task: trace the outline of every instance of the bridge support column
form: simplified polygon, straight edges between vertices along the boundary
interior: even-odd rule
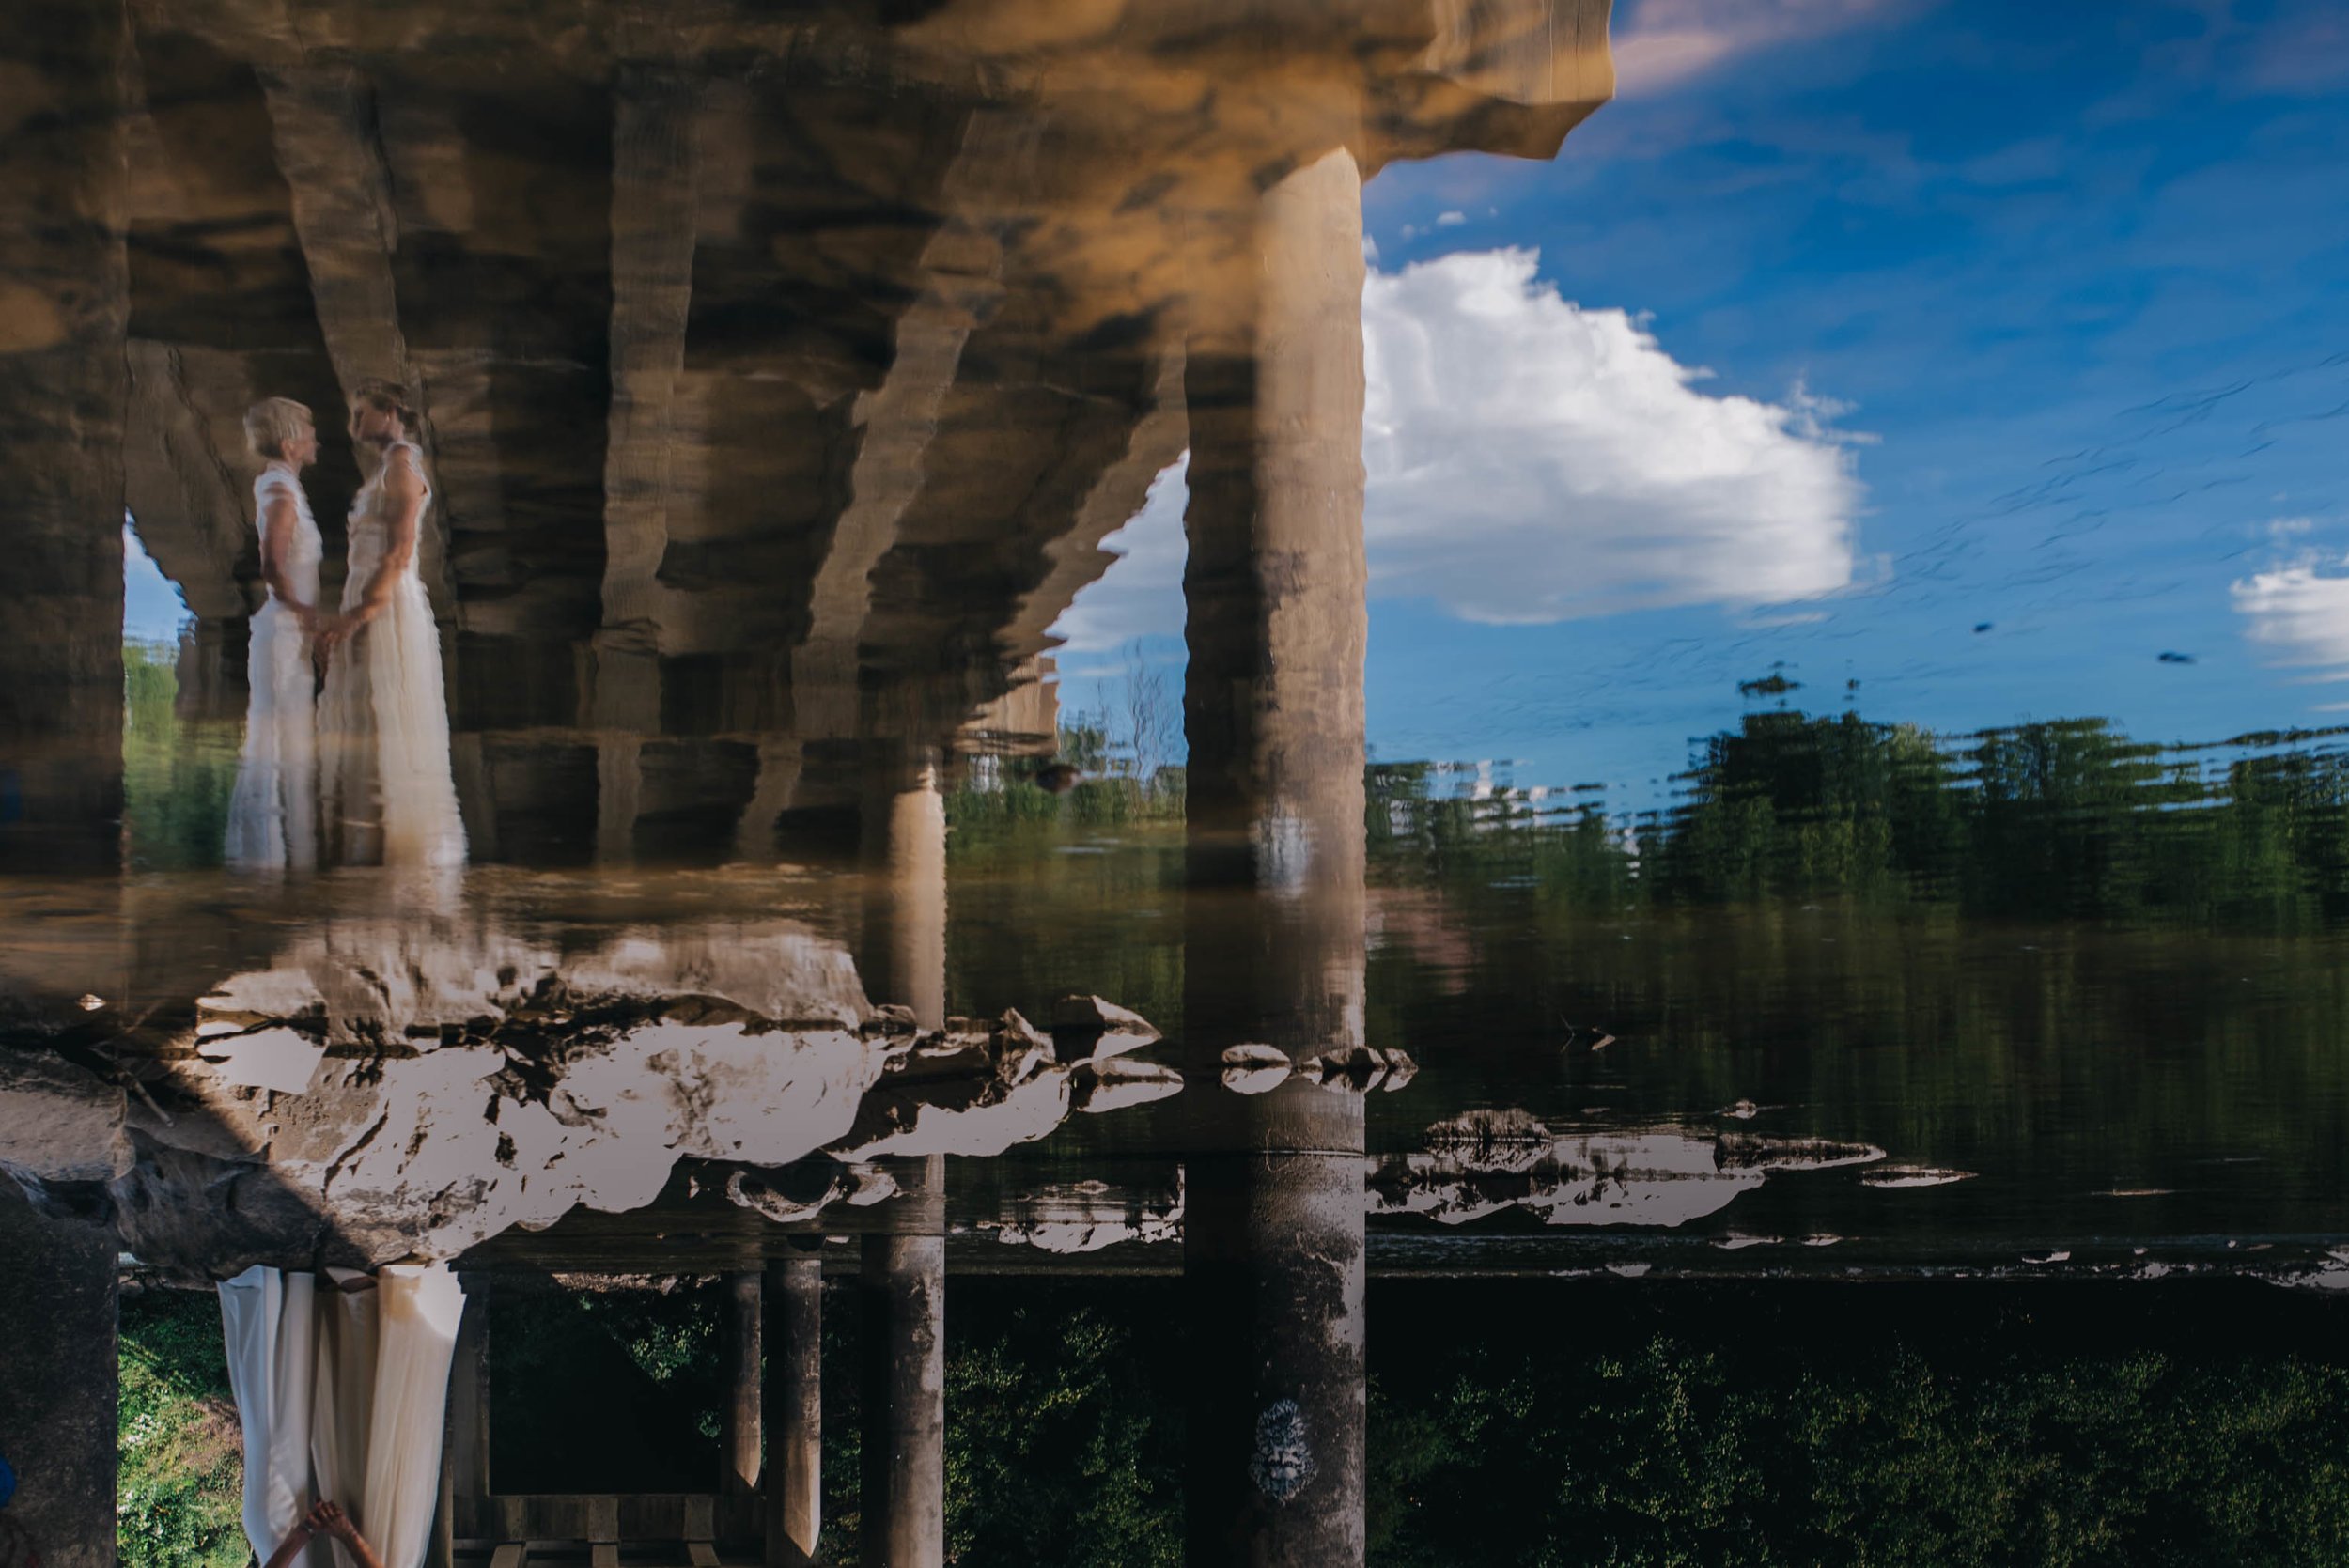
[[[125,237],[127,8],[58,0],[26,0],[0,10],[0,54],[23,100],[8,113],[8,153],[0,164],[0,473],[9,475],[8,592],[0,597],[0,872],[117,870],[122,804],[123,434],[128,388],[125,334],[130,307]]]
[[[815,1251],[769,1262],[763,1284],[766,1365],[763,1390],[767,1452],[762,1476],[767,1568],[797,1568],[814,1562],[821,1519],[821,1261]]]
[[[16,1191],[14,1183],[0,1181],[0,1451],[17,1469],[18,1487],[8,1512],[48,1568],[112,1568],[117,1560],[117,1243],[102,1229],[41,1218]]]
[[[1289,176],[1262,197],[1253,234],[1196,304],[1185,384],[1190,421],[1186,728],[1189,750],[1186,1033],[1197,1155],[1188,1165],[1183,1282],[1195,1366],[1186,1476],[1187,1555],[1192,1564],[1360,1565],[1364,1558],[1363,1107],[1360,1095],[1294,1080],[1269,1094],[1245,1097],[1217,1088],[1217,1057],[1233,1044],[1270,1043],[1298,1059],[1363,1044],[1363,663],[1367,627],[1362,535],[1360,178],[1352,156],[1341,149]]]

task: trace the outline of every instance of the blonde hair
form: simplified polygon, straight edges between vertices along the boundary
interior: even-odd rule
[[[303,431],[316,429],[311,409],[301,403],[285,397],[269,397],[253,404],[244,414],[243,427],[248,446],[255,455],[268,460],[283,459],[287,443]]]
[[[362,381],[352,394],[353,405],[364,404],[393,414],[399,419],[404,432],[412,436],[417,430],[417,419],[406,390],[396,382],[381,379],[369,379]]]

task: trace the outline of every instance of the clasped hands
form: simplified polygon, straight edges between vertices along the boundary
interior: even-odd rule
[[[350,1545],[358,1545],[359,1533],[356,1526],[335,1501],[330,1499],[318,1502],[305,1514],[295,1529],[305,1537],[312,1538],[323,1534]]]
[[[380,613],[378,607],[364,603],[355,610],[339,613],[312,611],[305,615],[303,623],[304,631],[311,637],[315,656],[321,663]]]

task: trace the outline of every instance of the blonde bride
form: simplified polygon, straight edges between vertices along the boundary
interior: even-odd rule
[[[243,419],[248,446],[266,464],[255,484],[256,518],[267,599],[250,622],[248,652],[249,704],[243,745],[230,805],[224,854],[228,865],[248,870],[299,870],[315,866],[318,850],[318,787],[312,639],[322,624],[317,605],[322,546],[299,474],[317,458],[318,442],[311,411],[300,402],[275,396],[254,404]]]
[[[349,521],[349,567],[339,614],[320,635],[330,658],[319,709],[322,803],[342,862],[443,868],[463,863],[467,845],[455,794],[439,632],[417,567],[417,545],[431,493],[412,433],[416,424],[404,391],[386,381],[367,381],[354,395],[350,429],[354,442],[376,457],[373,471],[354,501]]]

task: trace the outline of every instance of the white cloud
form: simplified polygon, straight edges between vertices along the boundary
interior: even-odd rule
[[[1461,225],[1468,222],[1466,214],[1458,210],[1447,210],[1439,214],[1436,222],[1437,227],[1449,227]]]
[[[1103,540],[1103,549],[1119,556],[1103,576],[1081,591],[1050,629],[1063,638],[1069,654],[1093,654],[1114,650],[1138,638],[1183,635],[1185,613],[1181,586],[1187,551],[1183,520],[1187,498],[1187,453],[1155,478],[1137,515]],[[1071,672],[1064,659],[1064,674]]]
[[[2349,666],[2349,576],[2322,576],[2315,562],[2302,562],[2254,575],[2231,586],[2234,608],[2248,619],[2248,638],[2273,651],[2275,663],[2293,666]]]
[[[1643,0],[1627,27],[1615,39],[1613,49],[1620,96],[1627,97],[1679,85],[1747,54],[1794,40],[1822,36],[1864,23],[1884,12],[1906,8],[1913,0]]]
[[[1704,603],[1753,606],[1812,598],[1848,586],[1854,575],[1853,521],[1862,494],[1843,444],[1821,427],[1841,406],[1800,391],[1786,406],[1696,391],[1703,372],[1679,365],[1625,311],[1581,309],[1535,278],[1536,253],[1517,249],[1454,255],[1370,278],[1363,302],[1369,393],[1363,450],[1370,481],[1366,518],[1375,594],[1429,596],[1461,617],[1488,623],[1546,622],[1634,609]]]
[[[1844,406],[1796,387],[1784,405],[1696,391],[1705,372],[1679,365],[1625,311],[1581,309],[1535,278],[1535,252],[1506,250],[1454,255],[1368,278],[1363,303],[1367,399],[1363,449],[1368,483],[1364,522],[1374,597],[1429,597],[1461,618],[1486,623],[1544,623],[1636,609],[1714,603],[1742,608],[1784,604],[1845,589],[1854,580],[1853,520],[1863,495],[1842,436],[1824,427]],[[1112,649],[1135,637],[1181,634],[1184,464],[1160,474],[1138,516],[1105,544],[1126,556],[1078,598],[1055,628],[1077,654]]]

